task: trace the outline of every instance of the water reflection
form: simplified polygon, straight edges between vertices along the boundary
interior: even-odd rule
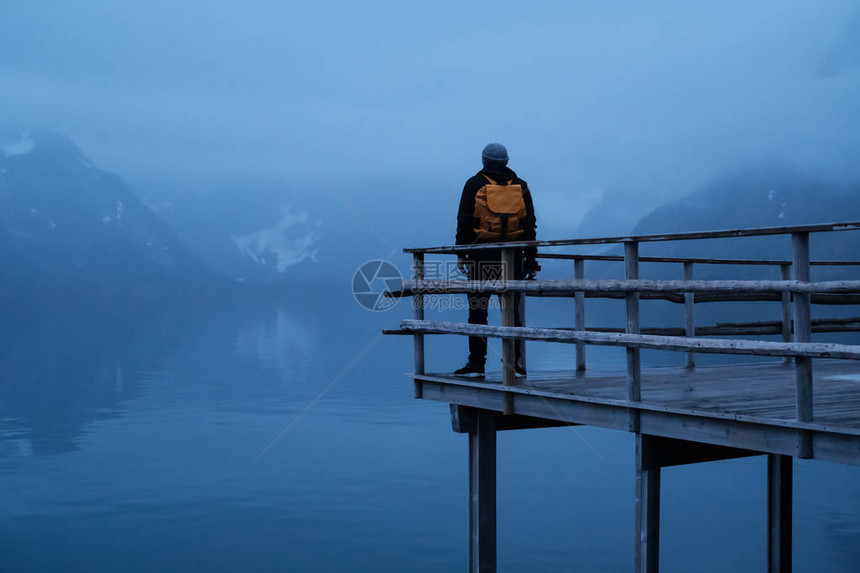
[[[105,305],[87,306],[58,304],[45,307],[5,309],[2,318],[3,341],[0,345],[0,415],[3,431],[2,441],[4,449],[36,455],[58,453],[75,450],[80,436],[93,421],[112,418],[120,414],[124,404],[139,394],[148,374],[162,369],[166,359],[179,349],[195,323],[195,310],[174,308]]]
[[[233,300],[214,306],[122,306],[22,309],[4,313],[0,349],[0,528],[0,570],[175,571],[202,569],[217,571],[440,571],[466,567],[466,439],[451,433],[446,405],[411,400],[411,383],[402,375],[411,367],[409,338],[388,338],[366,347],[404,313],[367,313],[345,295],[285,301]],[[632,530],[632,442],[626,433],[581,428],[589,447],[570,428],[506,433],[499,437],[500,562],[512,570],[565,571],[574,561],[585,570],[629,570]],[[731,558],[738,571],[756,569],[763,556],[763,459],[667,470],[666,514],[666,562],[679,570],[722,571],[720,531],[742,540]],[[798,565],[826,565],[832,572],[857,570],[858,469],[804,463],[797,469],[797,535],[815,544],[815,556],[799,545]],[[431,359],[444,369],[460,362],[465,340],[428,340]],[[534,349],[534,361],[557,368],[570,358]],[[713,524],[711,537],[687,526],[691,513]],[[257,455],[289,424],[292,429],[255,464]]]

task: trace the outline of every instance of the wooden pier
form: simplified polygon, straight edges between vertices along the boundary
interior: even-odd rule
[[[414,315],[391,333],[414,336],[414,385],[416,398],[450,403],[453,429],[469,435],[470,572],[496,571],[496,431],[583,424],[635,433],[635,494],[634,571],[653,573],[659,569],[660,472],[663,467],[758,455],[768,455],[768,509],[767,530],[768,572],[791,572],[792,512],[792,462],[794,457],[860,465],[860,346],[813,341],[812,333],[860,331],[860,318],[811,318],[813,305],[860,305],[860,280],[812,281],[812,267],[858,267],[859,261],[810,260],[810,236],[860,230],[860,222],[657,235],[406,249],[414,258],[414,275],[395,296],[412,296]],[[499,338],[503,339],[503,371],[477,380],[425,371],[424,336],[440,334]],[[792,259],[730,259],[639,256],[640,245],[672,241],[696,242],[731,238],[738,241],[764,235],[782,235],[791,242]],[[425,320],[425,297],[471,292],[498,293],[502,303],[502,327]],[[425,278],[426,256],[460,255],[483,249],[499,249],[503,263],[500,279],[487,282]],[[572,344],[570,371],[530,372],[524,379],[514,376],[514,339]],[[772,321],[706,325],[695,324],[695,306],[704,302],[779,301],[780,312]],[[571,327],[515,326],[514,292],[532,296],[571,297]],[[572,280],[515,280],[512,263],[522,247],[540,248],[540,257],[571,262]],[[698,265],[746,266],[779,266],[781,280],[695,280],[693,271]],[[674,327],[642,327],[639,313],[642,299],[666,300],[684,306],[684,323]],[[586,298],[614,298],[625,300],[625,325],[586,327]],[[627,358],[615,374],[587,370],[586,349],[589,344],[623,347]],[[684,352],[685,364],[676,368],[647,368],[640,363],[642,348]],[[696,367],[697,353],[750,355],[762,358],[755,363]],[[639,267],[645,263],[678,264],[681,280],[640,280]],[[624,271],[618,279],[585,279],[585,261],[620,262]],[[555,248],[576,249],[589,245],[622,245],[624,254],[577,254],[552,252]]]

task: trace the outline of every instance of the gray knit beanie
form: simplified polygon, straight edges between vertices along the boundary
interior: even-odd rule
[[[482,155],[482,160],[484,167],[497,166],[505,166],[509,160],[507,151],[504,145],[497,143],[490,143],[483,148]]]

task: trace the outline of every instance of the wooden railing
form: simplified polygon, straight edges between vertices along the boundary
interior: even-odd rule
[[[424,334],[452,334],[494,337],[503,339],[503,384],[515,385],[514,339],[551,341],[576,345],[576,370],[586,369],[585,350],[586,344],[620,346],[626,349],[628,400],[640,401],[642,380],[640,352],[642,348],[686,352],[686,366],[695,367],[695,353],[739,354],[783,357],[796,363],[796,421],[813,421],[813,391],[812,358],[836,358],[860,360],[860,346],[811,342],[813,332],[860,331],[860,318],[811,319],[811,304],[860,305],[860,280],[811,281],[810,266],[859,266],[860,261],[810,261],[809,234],[860,230],[860,222],[636,236],[468,245],[405,249],[414,256],[413,276],[395,296],[413,296],[414,319],[402,321],[401,332],[414,335],[415,374],[424,374]],[[659,257],[639,257],[639,246],[644,243],[754,237],[785,234],[791,237],[792,260]],[[502,303],[502,327],[424,320],[425,296],[433,294],[471,293],[498,293]],[[500,251],[504,275],[493,281],[447,280],[425,280],[425,255],[457,255],[489,249]],[[514,292],[534,296],[574,297],[574,328],[514,327]],[[694,318],[695,305],[706,301],[781,301],[781,317],[775,322],[719,323],[715,326],[697,327]],[[538,247],[542,259],[573,260],[573,280],[514,280],[514,261],[524,247]],[[782,280],[693,280],[694,265],[727,265],[780,266]],[[643,298],[658,299],[684,304],[684,329],[644,328],[640,325],[640,302]],[[626,325],[622,328],[585,328],[585,298],[625,298]],[[638,274],[642,263],[674,263],[683,266],[683,280],[641,280]],[[585,261],[624,262],[623,279],[585,279]],[[544,252],[547,248],[623,244],[624,256]],[[702,336],[782,335],[782,342],[759,340],[706,338]],[[807,442],[799,455],[810,455],[811,444]],[[416,395],[420,397],[420,384],[416,383]]]

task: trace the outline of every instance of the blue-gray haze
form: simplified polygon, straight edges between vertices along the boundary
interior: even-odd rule
[[[406,270],[410,261],[394,251],[406,245],[452,243],[455,210],[464,179],[478,170],[481,146],[501,140],[535,196],[539,237],[860,219],[858,152],[860,145],[860,9],[855,2],[438,2],[194,3],[34,2],[8,0],[0,15],[0,571],[448,571],[466,568],[466,442],[451,432],[447,405],[412,400],[410,340],[378,335],[410,313],[405,302],[382,314],[363,310],[349,293],[353,271],[367,259],[390,258]],[[628,571],[632,558],[632,437],[591,427],[503,433],[499,438],[500,571]],[[665,470],[661,558],[666,571],[755,571],[764,569],[764,461],[754,458]],[[795,475],[796,570],[860,571],[858,468],[798,460]],[[463,364],[465,341],[428,339],[428,368],[445,371]],[[530,369],[570,368],[569,348],[529,346]],[[567,301],[541,301],[528,311],[531,323],[556,324],[573,316]],[[813,244],[815,256],[856,258],[858,239],[841,237]],[[678,308],[643,305],[644,320],[680,325]],[[610,370],[622,362],[618,352],[589,350],[592,367]],[[741,255],[785,255],[787,244],[760,241]],[[619,322],[619,308],[598,305],[589,317]],[[775,319],[780,309],[762,304],[741,315]],[[570,268],[545,262],[544,276],[568,276]],[[683,357],[647,357],[647,364],[679,364]],[[700,318],[712,322],[728,316],[709,309]]]
[[[0,36],[0,107],[5,121],[60,130],[82,145],[98,165],[136,182],[181,178],[199,181],[274,179],[309,194],[331,192],[260,119],[261,115],[359,209],[375,202],[397,202],[419,183],[434,191],[440,203],[455,201],[464,176],[477,170],[478,149],[496,139],[509,145],[514,167],[540,191],[543,228],[556,234],[569,230],[607,190],[622,190],[638,216],[655,202],[684,193],[739,166],[777,163],[833,179],[855,178],[860,131],[856,129],[860,84],[860,10],[854,2],[771,1],[750,3],[626,2],[519,2],[349,3],[215,2],[204,5],[157,1],[133,6],[104,2],[36,4],[14,0],[5,4]],[[556,163],[551,162],[597,118],[597,122]],[[391,226],[382,213],[373,222],[380,227]]]

